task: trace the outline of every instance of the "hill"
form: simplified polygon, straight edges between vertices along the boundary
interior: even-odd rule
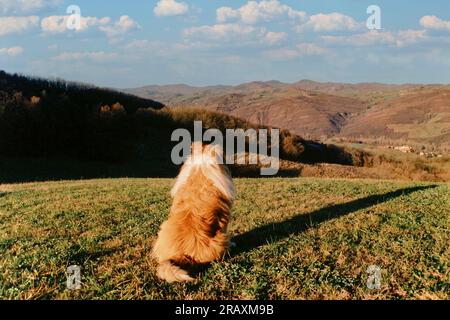
[[[233,87],[213,87],[197,88],[182,86],[151,87],[128,91],[143,97],[157,97],[169,106],[176,107],[200,107],[215,111],[224,112],[260,125],[270,125],[287,129],[298,135],[308,138],[317,138],[323,135],[332,136],[338,133],[350,115],[360,111],[365,106],[360,100],[349,97],[340,97],[322,93],[307,91],[276,82],[256,82]]]
[[[0,235],[0,299],[449,299],[448,281],[449,243],[449,185],[381,181],[304,179],[235,179],[237,194],[229,231],[237,245],[223,261],[216,262],[197,276],[194,283],[169,285],[157,280],[155,273],[156,265],[150,257],[150,252],[159,227],[167,215],[170,204],[171,179],[116,179],[0,185],[0,213],[2,224]],[[80,265],[82,286],[78,292],[66,288],[66,268],[71,265]],[[381,290],[367,289],[367,268],[376,264],[381,270]]]
[[[437,88],[422,88],[403,93],[396,97],[382,101],[374,105],[366,111],[356,116],[341,130],[340,135],[348,137],[369,136],[382,136],[401,140],[419,142],[425,142],[438,144],[445,143],[450,143],[450,86]]]
[[[0,69],[0,102],[4,105],[9,99],[13,99],[19,96],[30,98],[34,96],[43,99],[47,97],[48,99],[52,98],[63,97],[78,105],[80,109],[83,105],[110,105],[118,102],[125,106],[126,111],[130,113],[134,112],[140,108],[145,108],[160,109],[164,107],[162,103],[149,99],[137,97],[136,95],[127,94],[113,89],[101,88],[89,84],[74,82],[69,82],[62,79],[53,79],[55,80],[27,76],[16,74],[8,74]]]
[[[172,147],[177,143],[171,141],[171,134],[175,129],[185,128],[193,132],[193,121],[198,120],[203,121],[204,129],[217,128],[224,133],[226,129],[241,128],[268,128],[227,114],[197,109],[166,109],[162,103],[111,90],[75,83],[69,83],[62,80],[48,80],[8,74],[1,71],[0,79],[0,181],[21,181],[89,177],[112,177],[123,176],[146,177],[150,176],[167,177],[174,176],[178,169],[170,159]],[[280,155],[282,159],[305,163],[326,162],[350,165],[361,165],[365,156],[363,152],[357,151],[307,140],[286,130],[282,130],[280,140]],[[239,175],[259,168],[237,168]]]
[[[449,120],[450,114],[448,109],[450,93],[450,87],[442,85],[425,85],[413,84],[395,85],[375,83],[348,84],[344,83],[325,83],[303,80],[290,84],[275,81],[263,82],[253,82],[235,86],[221,86],[200,88],[185,86],[180,90],[180,86],[145,87],[127,91],[149,98],[156,96],[170,107],[200,106],[204,108],[228,113],[262,125],[273,125],[289,129],[295,133],[311,139],[324,139],[334,137],[353,139],[377,139],[382,138],[403,143],[433,144],[445,147],[450,150]]]
[[[303,80],[293,83],[286,83],[273,80],[271,81],[256,81],[233,86],[220,85],[212,86],[199,87],[182,84],[168,85],[153,85],[136,88],[125,89],[124,91],[133,93],[139,96],[156,99],[170,105],[175,105],[181,103],[187,99],[202,98],[202,95],[214,95],[230,93],[267,92],[279,92],[292,89],[310,91],[335,95],[358,95],[366,93],[385,93],[427,87],[431,88],[440,86],[438,85],[404,84],[400,85],[377,83],[345,83],[319,82],[308,80]]]

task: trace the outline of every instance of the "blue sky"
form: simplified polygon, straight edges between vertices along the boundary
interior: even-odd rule
[[[0,0],[0,69],[45,77],[57,77],[105,86],[125,88],[154,84],[184,83],[194,85],[236,84],[258,80],[275,80],[294,82],[302,79],[343,82],[428,83],[450,83],[450,2],[446,0],[413,1],[399,0],[266,0],[258,1],[222,0],[140,0],[118,1],[96,0]],[[369,5],[377,5],[381,11],[381,30],[369,30],[365,24],[369,16],[366,11]],[[80,29],[68,28],[69,15],[67,9],[69,5],[76,5],[81,9]]]

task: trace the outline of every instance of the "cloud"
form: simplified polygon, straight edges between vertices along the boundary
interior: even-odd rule
[[[102,62],[114,60],[118,57],[117,53],[110,53],[102,51],[99,51],[95,52],[66,52],[62,53],[59,55],[52,57],[52,60],[59,61],[72,61],[89,60],[97,62]]]
[[[261,21],[270,21],[277,18],[302,19],[306,17],[306,13],[302,11],[297,11],[286,5],[281,4],[278,0],[264,0],[259,2],[255,1],[250,1],[238,9],[234,9],[230,7],[221,7],[216,10],[217,21],[221,23],[236,19],[246,24],[255,24]]]
[[[186,50],[205,49],[210,49],[217,48],[220,46],[217,44],[211,43],[207,43],[200,41],[184,41],[182,42],[173,44],[170,48],[170,50],[174,51],[175,50],[181,51],[179,50]]]
[[[443,30],[450,31],[450,21],[446,21],[439,18],[435,16],[425,16],[420,19],[420,25],[425,28],[427,29],[436,30]]]
[[[166,58],[170,56],[178,58],[182,55],[187,51],[196,50],[196,49],[205,50],[220,46],[217,44],[206,43],[201,41],[194,41],[188,40],[181,42],[173,43],[160,41],[138,40],[134,39],[127,43],[121,45],[121,48],[125,50],[127,55],[127,59],[129,59],[131,55],[147,62],[149,55],[161,57]]]
[[[364,27],[363,23],[356,22],[352,17],[339,13],[334,13],[328,14],[318,13],[320,14],[313,15],[308,18],[307,22],[303,24],[296,27],[296,31],[300,33],[305,31],[312,30],[316,32],[331,31],[353,31],[360,30]]]
[[[250,35],[255,35],[258,33],[263,32],[263,29],[251,26],[231,23],[227,24],[222,24],[208,25],[186,29],[182,32],[185,37],[199,37],[206,38],[214,40],[229,40],[237,38],[244,38]]]
[[[24,50],[23,48],[19,46],[14,46],[16,47],[4,48],[0,48],[0,56],[6,55],[7,56],[14,57],[20,55],[24,52]]]
[[[287,33],[283,32],[267,32],[264,37],[265,42],[269,44],[269,45],[273,45],[278,43],[282,41],[287,38]]]
[[[287,38],[288,34],[284,32],[274,32],[268,31],[264,28],[246,24],[236,23],[222,23],[224,24],[207,25],[185,29],[183,32],[183,36],[190,41],[190,40],[195,39],[202,41],[204,44],[204,40],[216,41],[216,43],[229,42],[234,41],[240,44],[256,43],[260,43],[268,45],[275,45]],[[197,43],[196,47],[198,47]]]
[[[426,33],[426,30],[402,30],[396,33],[396,44],[398,47],[402,47],[420,42],[421,41],[429,39]]]
[[[270,50],[263,52],[263,56],[272,60],[288,60],[300,57],[307,56],[317,56],[326,54],[328,51],[327,49],[320,47],[315,44],[311,43],[301,43],[292,48],[288,47],[277,49]]]
[[[173,16],[182,15],[186,13],[187,13],[189,8],[187,4],[183,2],[178,2],[175,0],[159,0],[153,11],[155,15],[160,17],[165,16]]]
[[[132,19],[128,16],[125,15],[120,17],[118,21],[117,20],[114,24],[104,25],[100,26],[99,29],[104,32],[107,36],[109,38],[114,38],[122,36],[128,33],[129,32],[140,28],[139,24],[137,23]]]
[[[217,20],[217,21],[222,23],[228,21],[226,20],[236,19],[240,17],[240,15],[239,10],[236,10],[230,7],[221,7],[216,10]]]
[[[41,28],[44,33],[51,34],[63,33],[70,30],[67,27],[67,23],[69,19],[70,15],[64,16],[49,16],[42,19],[41,24]],[[86,31],[92,27],[96,27],[108,24],[112,20],[108,17],[101,18],[91,17],[81,17],[80,24],[80,28],[73,31],[80,32]]]
[[[62,3],[62,0],[0,0],[0,14],[15,14],[13,15],[22,14],[28,14],[40,11],[44,9],[53,8]]]
[[[0,36],[11,34],[21,33],[26,31],[39,25],[39,17],[35,16],[29,16],[27,17],[0,17]]]
[[[325,35],[320,38],[326,42],[341,45],[362,46],[368,46],[382,44],[391,44],[395,42],[395,38],[391,32],[370,31],[366,33],[355,34],[346,36],[337,36]]]
[[[115,39],[124,35],[131,31],[140,28],[139,24],[128,16],[121,16],[118,20],[114,22],[108,17],[99,18],[95,17],[81,17],[80,28],[73,31],[76,32],[83,32],[92,28],[97,29],[106,34],[107,37],[111,39]],[[41,20],[41,28],[44,34],[54,34],[63,33],[67,31],[72,31],[66,26],[70,16],[50,16]]]
[[[397,32],[381,31],[374,31],[346,36],[333,36],[327,35],[320,38],[326,42],[341,45],[347,45],[361,47],[365,46],[384,45],[390,45],[399,47],[403,47],[409,45],[425,40],[428,38],[425,30],[402,30]]]

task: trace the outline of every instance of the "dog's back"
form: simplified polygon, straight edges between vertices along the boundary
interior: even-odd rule
[[[205,264],[221,258],[227,248],[229,240],[226,231],[230,215],[230,211],[234,192],[231,177],[224,166],[207,160],[198,162],[187,161],[183,167],[172,191],[173,201],[168,220],[162,224],[158,237],[153,249],[153,255],[159,263],[157,276],[169,282],[178,281],[188,281],[192,279],[184,268],[189,265]],[[208,146],[203,152],[213,152]],[[227,188],[224,193],[223,188]]]

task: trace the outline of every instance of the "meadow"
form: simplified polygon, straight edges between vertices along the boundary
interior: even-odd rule
[[[450,299],[450,196],[449,183],[433,183],[305,178],[236,179],[237,195],[229,231],[237,245],[222,261],[215,262],[198,274],[194,283],[169,284],[159,281],[155,275],[155,264],[149,254],[160,224],[166,219],[170,205],[169,192],[173,179],[123,179],[112,179],[6,184],[0,185],[0,299]],[[69,290],[66,286],[66,270],[69,265],[81,266],[81,290]],[[367,288],[368,268],[371,264],[381,268],[381,286],[380,290]]]

